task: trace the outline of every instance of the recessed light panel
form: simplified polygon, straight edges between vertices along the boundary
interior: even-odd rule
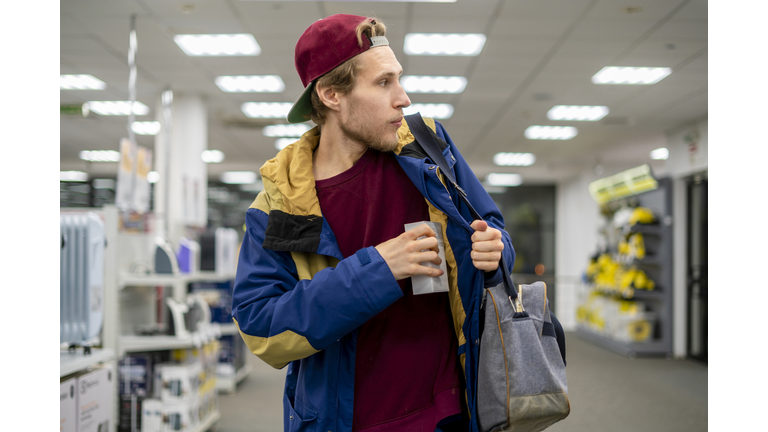
[[[88,101],[87,106],[88,110],[96,113],[100,115],[120,115],[125,116],[130,115],[131,109],[131,101]],[[149,113],[149,107],[138,101],[134,101],[133,106],[133,114],[138,115],[145,115]]]
[[[223,152],[219,150],[204,150],[201,155],[201,159],[206,163],[220,163],[224,161],[225,156]]]
[[[94,162],[118,162],[120,159],[120,152],[112,150],[92,150],[90,151],[81,151],[78,157],[82,160]]]
[[[460,76],[405,76],[401,78],[401,84],[406,92],[411,93],[442,93],[455,94],[463,92],[467,84],[467,78]]]
[[[131,124],[131,128],[134,133],[140,135],[155,135],[160,132],[161,126],[160,122],[156,121],[142,121],[140,122],[134,122]]]
[[[410,33],[405,36],[404,48],[404,52],[409,55],[429,55],[452,56],[476,56],[481,52],[486,40],[486,36],[482,34],[450,34],[440,33],[436,34]]]
[[[502,173],[492,173],[487,176],[487,183],[493,186],[512,186],[510,187],[519,186],[523,181],[522,176],[518,174]]]
[[[577,135],[577,129],[574,127],[548,126],[535,125],[527,128],[524,135],[529,139],[548,140],[567,140],[571,139]]]
[[[449,104],[413,104],[403,109],[404,116],[420,112],[422,116],[435,119],[447,119],[451,117],[454,111],[453,105]]]
[[[260,47],[254,37],[250,34],[186,34],[174,36],[174,40],[181,49],[189,56],[254,56],[259,55],[261,51]]]
[[[297,141],[297,139],[295,138],[280,138],[275,141],[275,147],[277,150],[281,150],[291,144]]]
[[[106,83],[90,75],[84,74],[79,75],[60,75],[60,89],[65,90],[101,90],[106,88]]]
[[[83,182],[88,182],[88,174],[84,172],[78,171],[60,171],[60,181]]]
[[[220,76],[216,78],[215,83],[223,92],[246,92],[257,93],[264,92],[268,93],[281,92],[285,89],[284,83],[280,77],[276,75],[254,75],[250,76]]]
[[[264,127],[263,132],[264,136],[271,137],[301,137],[303,134],[311,129],[308,124],[300,123],[298,124],[288,124],[272,125]]]
[[[246,184],[255,183],[257,179],[256,173],[249,171],[231,171],[222,173],[220,180],[224,183],[229,184]]]
[[[549,110],[547,115],[550,120],[579,121],[597,121],[606,116],[610,112],[607,106],[584,106],[558,105]]]
[[[536,159],[534,155],[530,153],[498,153],[494,156],[493,160],[496,165],[503,166],[529,166],[533,164]]]
[[[654,150],[650,153],[651,159],[658,160],[664,160],[668,159],[669,155],[669,152],[667,148],[659,148]]]
[[[662,67],[623,67],[609,66],[602,69],[592,77],[592,82],[596,84],[635,85],[646,85],[655,84],[667,76],[672,72],[670,68]]]
[[[292,107],[293,103],[287,102],[246,102],[241,107],[241,109],[246,116],[252,118],[285,118]]]

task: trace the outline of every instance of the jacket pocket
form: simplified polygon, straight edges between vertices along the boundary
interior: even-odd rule
[[[284,422],[284,430],[290,432],[310,432],[315,430],[317,416],[317,412],[304,407],[302,404],[295,400],[291,401],[287,396],[284,396],[285,415]]]

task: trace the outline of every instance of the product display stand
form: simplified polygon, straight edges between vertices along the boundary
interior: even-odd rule
[[[578,322],[577,333],[580,337],[604,348],[628,357],[645,356],[661,356],[672,357],[673,297],[672,287],[673,277],[673,245],[672,184],[670,178],[658,179],[658,189],[645,192],[624,200],[631,200],[640,206],[652,210],[657,219],[651,224],[635,224],[628,228],[630,233],[641,233],[646,245],[652,246],[642,260],[635,259],[624,264],[641,270],[656,284],[653,290],[633,289],[629,295],[620,295],[616,292],[602,292],[587,284],[584,288],[589,296],[598,294],[608,298],[619,299],[630,305],[632,301],[641,303],[647,308],[646,312],[652,314],[655,318],[651,326],[650,338],[645,341],[620,340],[596,329],[583,321]]]
[[[200,323],[195,331],[188,332],[184,329],[177,329],[181,336],[159,334],[155,335],[136,335],[126,323],[143,323],[155,310],[157,303],[127,303],[123,300],[132,296],[139,298],[153,298],[158,287],[171,288],[170,298],[180,303],[186,303],[188,283],[199,281],[225,281],[235,278],[230,274],[217,274],[213,272],[201,272],[194,274],[153,274],[146,271],[129,273],[130,264],[138,261],[137,257],[143,258],[143,262],[152,262],[147,255],[150,250],[152,234],[120,232],[120,211],[114,206],[109,205],[104,207],[106,235],[108,247],[105,251],[105,317],[102,331],[103,351],[93,349],[99,357],[109,355],[109,359],[115,363],[127,353],[181,349],[198,347],[222,335],[219,323]],[[221,416],[217,409],[197,426],[196,431],[202,432],[210,429]],[[80,364],[73,360],[64,362],[65,357],[62,352],[62,371],[71,369],[71,365]],[[113,418],[119,419],[118,396],[114,405]],[[114,395],[118,393],[117,380],[115,380]]]

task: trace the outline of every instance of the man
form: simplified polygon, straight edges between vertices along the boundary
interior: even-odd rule
[[[483,289],[501,282],[499,261],[503,252],[509,267],[514,264],[514,252],[499,211],[438,121],[426,119],[457,179],[484,220],[474,222],[453,188],[445,188],[441,174],[413,137],[401,111],[411,103],[398,80],[403,71],[385,37],[385,26],[379,20],[351,15],[336,15],[314,22],[297,41],[295,56],[296,68],[306,88],[287,117],[291,123],[313,120],[318,125],[261,167],[264,188],[246,214],[246,234],[242,243],[234,291],[233,318],[251,352],[275,368],[288,366],[284,398],[285,431],[431,431],[477,430],[475,408],[479,328],[478,312]],[[421,221],[439,222],[446,260],[448,292],[413,295],[411,284],[412,275],[441,276],[443,271],[424,264],[440,264],[437,235],[426,223],[405,232],[404,224]]]

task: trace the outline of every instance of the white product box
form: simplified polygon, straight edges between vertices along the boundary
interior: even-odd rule
[[[163,432],[184,432],[192,430],[193,426],[191,417],[189,404],[185,403],[163,402]]]
[[[155,369],[156,378],[155,382],[159,384],[159,398],[164,402],[172,402],[185,401],[197,396],[200,383],[201,364],[197,362],[183,364],[175,363],[165,363],[157,365]]]
[[[447,277],[447,271],[443,238],[441,225],[436,222],[423,221],[411,223],[405,225],[405,231],[408,231],[420,225],[425,224],[429,225],[435,232],[438,243],[439,255],[441,262],[439,266],[431,262],[422,262],[421,264],[429,267],[443,269],[443,274],[438,277],[432,277],[424,275],[416,275],[411,277],[414,296],[415,295],[442,292],[449,292],[449,287]]]
[[[162,401],[155,399],[145,399],[142,403],[141,432],[162,432],[163,428],[163,410],[164,410]]]
[[[78,432],[111,432],[113,400],[113,390],[112,381],[115,377],[111,367],[105,365],[77,377],[77,428]]]
[[[77,384],[77,378],[72,378],[60,383],[60,432],[77,432],[77,394],[76,390]]]

